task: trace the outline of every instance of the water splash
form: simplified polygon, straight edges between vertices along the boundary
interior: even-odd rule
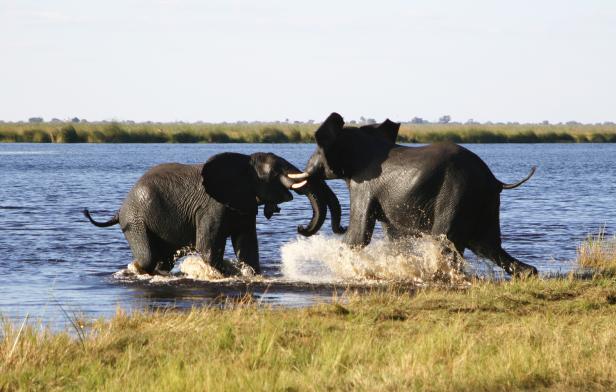
[[[113,274],[116,279],[132,281],[146,281],[150,283],[166,283],[184,279],[188,280],[217,282],[226,281],[266,281],[285,283],[309,283],[314,284],[347,283],[353,284],[400,283],[422,284],[435,282],[455,285],[464,284],[468,281],[465,269],[468,265],[445,236],[425,236],[393,242],[385,240],[373,240],[371,244],[361,249],[353,249],[343,243],[338,236],[317,235],[307,238],[299,237],[281,247],[282,260],[281,266],[282,280],[255,276],[254,271],[246,264],[233,260],[225,260],[221,270],[214,268],[198,254],[193,252],[177,260],[174,269],[170,272],[160,272],[156,275],[140,274],[131,262],[126,268]]]
[[[254,270],[246,264],[235,260],[223,260],[222,272],[212,266],[203,259],[200,255],[194,253],[178,259],[173,270],[169,272],[159,271],[153,275],[140,273],[133,263],[128,264],[126,269],[123,269],[113,274],[115,279],[129,281],[145,281],[149,283],[167,283],[185,279],[199,281],[218,281],[243,280],[255,278]]]
[[[373,240],[370,245],[361,249],[352,249],[341,241],[339,237],[331,237],[319,235],[307,238],[299,238],[282,246],[282,271],[285,278],[296,281],[306,281],[316,283],[341,282],[366,283],[375,282],[401,282],[418,284],[430,282],[440,282],[450,284],[460,284],[468,281],[464,271],[465,261],[445,236],[425,236],[393,242],[385,240]]]
[[[180,265],[180,271],[186,277],[197,280],[218,280],[232,278],[246,278],[250,279],[255,277],[255,273],[253,269],[245,263],[235,260],[223,260],[222,272],[212,266],[199,256],[197,255],[192,255],[184,258]]]

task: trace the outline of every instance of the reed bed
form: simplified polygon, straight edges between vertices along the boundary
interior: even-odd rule
[[[350,292],[332,304],[323,304],[301,309],[264,308],[249,299],[228,308],[202,308],[184,312],[170,310],[127,314],[120,311],[111,319],[91,322],[75,319],[72,327],[84,332],[52,332],[39,325],[14,325],[5,321],[0,342],[0,390],[199,390],[216,391],[427,390],[449,391],[570,390],[613,390],[616,386],[616,362],[612,359],[616,348],[616,279],[599,278],[592,280],[561,279],[547,280],[532,279],[503,282],[475,282],[470,288],[459,290],[432,288],[411,291],[407,288],[383,289],[360,295]]]
[[[0,142],[57,143],[311,143],[318,124],[300,123],[223,123],[219,124],[199,123],[121,123],[117,122],[83,123],[0,123]],[[581,125],[506,124],[416,124],[405,123],[401,126],[398,141],[405,143],[427,143],[447,140],[459,143],[587,143],[616,142],[616,125]]]
[[[578,264],[582,267],[589,268],[601,272],[607,272],[616,273],[616,235],[612,236],[607,235],[605,227],[602,227],[597,234],[588,236],[586,240],[579,245],[577,251],[577,256]]]

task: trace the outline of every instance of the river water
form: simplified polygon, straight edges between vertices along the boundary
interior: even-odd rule
[[[90,318],[112,315],[119,306],[127,310],[166,307],[187,307],[222,303],[228,298],[250,293],[260,302],[285,306],[301,306],[330,299],[334,293],[350,285],[361,285],[361,280],[385,282],[398,279],[401,268],[399,254],[390,259],[378,228],[372,244],[363,256],[364,264],[381,263],[380,268],[390,270],[380,275],[355,263],[330,230],[328,219],[319,235],[306,240],[297,238],[296,225],[308,222],[311,212],[307,199],[297,195],[293,201],[280,205],[282,212],[268,221],[260,214],[257,220],[261,262],[264,274],[263,278],[214,280],[118,278],[118,273],[131,261],[131,254],[119,227],[97,228],[86,221],[80,211],[87,206],[99,220],[112,216],[133,184],[149,167],[162,162],[199,163],[216,153],[231,151],[249,154],[257,151],[272,152],[303,168],[315,145],[296,144],[0,144],[0,315],[16,322],[27,315],[51,325],[66,325],[66,313],[83,315]],[[517,258],[534,265],[543,273],[566,272],[575,268],[576,247],[589,233],[595,233],[604,225],[611,234],[616,226],[616,144],[477,144],[465,146],[483,158],[498,178],[507,183],[524,178],[533,164],[539,166],[536,175],[520,188],[503,192],[501,198],[501,224],[504,248]],[[342,203],[344,225],[348,219],[348,193],[343,181],[329,181]],[[477,260],[468,251],[465,255],[479,273],[485,273],[487,264]],[[421,264],[422,255],[420,251],[413,260]],[[233,259],[229,245],[226,258]]]

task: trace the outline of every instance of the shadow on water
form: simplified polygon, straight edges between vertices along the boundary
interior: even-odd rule
[[[327,302],[344,297],[348,293],[364,293],[377,289],[386,287],[386,285],[346,284],[324,284],[278,281],[272,280],[259,282],[255,281],[201,282],[190,279],[182,279],[162,284],[142,282],[120,283],[130,289],[136,303],[143,302],[143,308],[152,310],[161,309],[189,309],[196,306],[213,306],[223,308],[248,299],[259,305],[271,306],[300,307]],[[416,289],[416,285],[409,284],[404,289],[410,292]]]
[[[141,304],[136,308],[150,310],[164,310],[168,309],[183,310],[205,306],[221,308],[233,307],[244,302],[271,307],[303,307],[321,303],[344,300],[349,295],[364,294],[376,291],[391,290],[400,293],[414,293],[422,288],[437,287],[444,289],[458,290],[470,288],[472,282],[497,282],[510,281],[510,277],[502,274],[469,276],[466,284],[459,282],[455,283],[431,282],[422,283],[410,282],[351,282],[327,283],[293,282],[275,278],[271,279],[236,279],[221,281],[201,281],[188,278],[181,278],[171,281],[154,283],[143,281],[121,281],[115,283],[125,287],[132,295],[135,304]],[[541,275],[540,279],[545,280],[573,279],[580,280],[591,280],[599,275],[591,269],[580,269],[564,273],[550,273]]]

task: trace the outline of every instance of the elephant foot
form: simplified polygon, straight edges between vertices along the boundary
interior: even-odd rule
[[[145,274],[150,275],[162,275],[166,276],[170,275],[170,272],[173,267],[174,263],[165,263],[161,262],[157,264],[153,270],[147,270],[143,268],[137,260],[133,260],[127,267],[128,271],[134,274],[141,275]]]
[[[171,260],[173,261],[166,261],[157,263],[156,267],[154,271],[157,274],[165,275],[169,275],[175,264],[175,260]]]
[[[512,266],[510,274],[516,278],[526,279],[527,278],[534,277],[538,276],[538,270],[533,266],[523,263],[519,262]]]
[[[260,270],[258,267],[256,268],[244,262],[237,260],[232,261],[230,260],[223,260],[222,262],[216,263],[210,263],[210,265],[223,275],[226,277],[231,277],[235,276],[244,277],[253,277],[260,274]]]
[[[141,267],[137,261],[138,260],[133,260],[132,262],[128,264],[127,269],[129,271],[132,273],[137,274],[135,275],[149,274],[148,272]]]

